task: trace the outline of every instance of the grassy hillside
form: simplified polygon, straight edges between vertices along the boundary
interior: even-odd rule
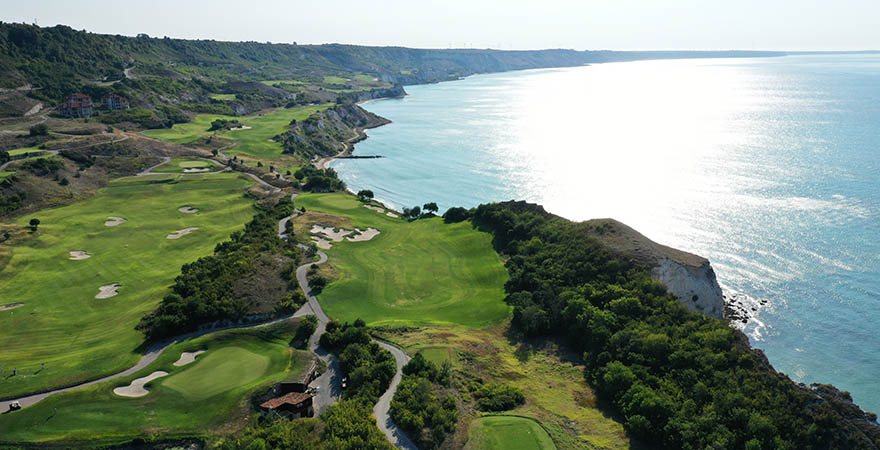
[[[18,218],[15,222],[24,226],[33,217],[41,219],[39,230],[35,235],[25,234],[19,241],[0,244],[11,252],[11,259],[4,260],[0,274],[0,298],[22,303],[21,307],[0,312],[0,341],[4,342],[0,365],[5,371],[0,379],[0,398],[94,378],[127,368],[141,357],[135,350],[144,338],[134,327],[141,317],[156,306],[183,265],[212,252],[215,245],[250,219],[253,213],[251,201],[243,197],[242,189],[252,183],[235,174],[209,175],[178,175],[125,178],[114,181],[92,199]],[[118,296],[96,299],[100,286],[119,284]],[[178,239],[167,239],[166,235],[189,227],[199,227],[194,232]],[[116,226],[104,226],[108,216],[124,217],[128,221]],[[92,257],[81,260],[69,260],[71,251],[85,251]],[[186,214],[177,210],[184,205],[199,208],[199,213]],[[18,368],[18,376],[9,377],[12,368]],[[172,182],[154,184],[159,179]]]
[[[265,328],[231,331],[200,337],[171,346],[150,366],[130,376],[65,393],[57,394],[35,405],[12,414],[0,416],[0,442],[18,442],[85,441],[92,444],[123,442],[137,437],[195,435],[230,432],[244,426],[249,410],[244,398],[305,369],[311,358],[308,352],[291,349],[289,343],[295,333],[295,323],[289,322]],[[160,370],[167,372],[167,376],[155,379],[146,386],[150,392],[144,397],[121,397],[113,392],[114,388],[129,385],[131,381]],[[173,366],[183,351],[207,350],[189,365]]]
[[[488,416],[476,420],[471,426],[468,448],[475,449],[539,450],[555,450],[556,448],[546,431],[536,422],[526,418],[511,416]]]
[[[360,318],[371,324],[429,324],[450,323],[478,327],[497,322],[508,315],[509,309],[503,302],[503,285],[507,278],[502,262],[492,249],[490,235],[473,230],[469,224],[445,225],[440,218],[424,219],[413,222],[392,218],[364,207],[354,196],[343,194],[311,194],[298,197],[294,204],[313,212],[296,220],[296,236],[307,239],[310,224],[337,225],[346,229],[374,227],[382,232],[368,242],[337,242],[327,251],[331,264],[341,272],[341,279],[332,283],[318,296],[328,315],[340,321],[351,321]],[[336,218],[313,214],[320,211]]]

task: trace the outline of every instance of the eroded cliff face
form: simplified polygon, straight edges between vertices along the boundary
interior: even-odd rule
[[[687,266],[668,258],[661,258],[656,266],[652,268],[651,275],[663,283],[669,291],[679,298],[682,302],[691,309],[702,313],[708,316],[720,319],[724,319],[724,301],[722,291],[716,279],[715,273],[708,261],[698,267]]]
[[[613,252],[626,259],[649,268],[652,276],[664,284],[670,292],[676,296],[687,306],[710,317],[724,319],[725,311],[723,294],[710,263],[706,258],[656,243],[630,227],[613,219],[595,219],[587,222],[591,229],[591,234]]]

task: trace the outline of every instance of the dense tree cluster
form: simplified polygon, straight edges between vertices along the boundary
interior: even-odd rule
[[[371,405],[375,403],[381,395],[388,387],[396,371],[396,363],[392,354],[372,341],[367,328],[362,320],[358,320],[353,323],[340,324],[336,322],[330,322],[320,340],[321,345],[334,353],[338,356],[340,368],[349,379],[347,388],[344,392],[344,398],[351,399],[359,399]]]
[[[279,419],[272,421],[261,419],[249,427],[239,437],[222,441],[216,448],[220,450],[391,450],[395,449],[377,427],[370,405],[356,400],[343,400],[329,407],[320,418],[309,418],[293,420]]]
[[[294,178],[303,183],[302,188],[311,192],[323,192],[340,191],[345,189],[345,183],[339,179],[337,172],[333,168],[319,169],[310,164],[306,164],[299,168],[294,174]]]
[[[447,361],[440,367],[424,358],[421,353],[417,353],[409,363],[403,367],[403,377],[391,405],[390,414],[396,425],[405,431],[420,449],[437,449],[450,433],[454,432],[458,417],[457,405],[454,395],[442,394],[442,389],[450,385],[451,377],[451,364]]]
[[[201,325],[222,320],[238,321],[248,315],[248,306],[233,294],[236,283],[254,270],[254,262],[258,256],[265,253],[286,255],[298,260],[298,251],[292,244],[277,238],[277,224],[279,219],[291,214],[293,207],[289,199],[284,199],[272,208],[259,211],[243,230],[234,232],[230,239],[217,245],[212,256],[204,257],[182,267],[181,274],[175,280],[171,293],[164,297],[157,309],[143,318],[137,327],[150,339],[169,337],[197,329]]]
[[[876,448],[880,442],[880,429],[849,403],[797,385],[773,369],[759,351],[751,349],[745,336],[718,320],[689,311],[658,282],[650,278],[646,269],[617,260],[590,235],[587,223],[573,223],[544,213],[542,209],[521,203],[480,205],[474,212],[473,223],[494,233],[494,244],[506,257],[510,278],[506,285],[508,303],[514,306],[514,324],[528,335],[563,334],[584,354],[586,378],[602,398],[622,415],[629,434],[669,449],[741,448],[754,449],[845,449]]]
[[[240,127],[243,125],[237,120],[217,119],[213,121],[212,120],[210,128],[209,127],[208,131],[217,131],[228,130],[234,128]]]

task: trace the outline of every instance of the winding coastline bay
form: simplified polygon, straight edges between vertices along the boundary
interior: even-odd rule
[[[455,82],[407,87],[408,98],[368,103],[364,108],[392,120],[392,124],[368,131],[370,138],[356,145],[355,154],[382,154],[382,159],[339,160],[331,163],[352,189],[372,188],[378,199],[398,208],[435,201],[444,209],[515,198],[541,203],[550,211],[573,220],[610,216],[629,224],[656,241],[709,257],[727,294],[744,294],[754,317],[743,327],[755,346],[764,350],[775,367],[800,382],[828,382],[852,392],[855,401],[868,410],[880,411],[880,387],[873,381],[880,362],[874,351],[880,343],[874,324],[880,316],[880,203],[880,55],[817,55],[759,59],[648,61],[482,75]]]

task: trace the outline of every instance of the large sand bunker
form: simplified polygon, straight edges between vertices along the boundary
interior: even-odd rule
[[[184,206],[177,209],[179,210],[177,211],[188,214],[192,214],[200,211],[198,210],[200,209],[189,206]]]
[[[190,173],[207,172],[211,170],[211,168],[203,167],[201,168],[186,168],[182,171],[185,173]]]
[[[393,218],[399,218],[399,215],[390,211],[386,213],[387,216]]]
[[[155,379],[169,375],[164,371],[156,371],[145,377],[138,378],[132,381],[130,385],[126,386],[118,387],[113,390],[114,394],[125,397],[141,397],[148,394],[149,390],[144,387],[144,385]]]
[[[121,286],[114,282],[113,284],[101,286],[99,289],[100,293],[95,296],[96,299],[101,299],[108,298],[118,295],[117,289]]]
[[[354,231],[342,229],[337,230],[333,227],[325,227],[318,225],[313,225],[310,232],[314,234],[321,234],[325,235],[328,239],[334,242],[341,242],[345,236],[353,232]]]
[[[9,303],[11,304],[0,305],[0,311],[15,309],[24,305],[24,303]]]
[[[178,239],[183,236],[191,233],[194,231],[200,229],[197,227],[190,227],[180,230],[176,231],[173,233],[166,236],[167,239]]]
[[[113,216],[108,216],[109,220],[105,221],[104,225],[109,227],[110,226],[116,226],[121,224],[127,221],[127,219],[121,217]]]
[[[72,260],[80,260],[87,259],[91,257],[87,252],[83,251],[70,251],[69,254],[70,255],[69,259]]]
[[[325,239],[316,236],[312,236],[311,239],[316,242],[315,243],[318,248],[325,249],[330,249],[332,246],[331,242]]]
[[[371,227],[364,231],[356,228],[357,235],[347,237],[346,239],[353,242],[357,242],[368,241],[379,234],[380,234],[380,231]]]
[[[193,352],[182,352],[181,356],[177,361],[172,364],[178,367],[186,365],[194,362],[197,356],[206,352],[206,350],[200,350]]]
[[[385,213],[385,211],[383,208],[371,205],[362,205],[366,208],[370,209],[379,213]]]

